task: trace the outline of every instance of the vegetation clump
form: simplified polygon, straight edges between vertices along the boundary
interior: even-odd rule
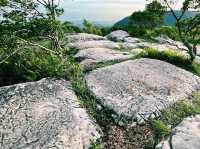
[[[159,51],[155,49],[151,48],[145,48],[145,50],[147,53],[147,55],[145,57],[156,59],[162,60],[178,66],[185,69],[190,71],[194,73],[199,76],[200,76],[200,64],[198,62],[194,61],[191,64],[191,61],[189,57],[189,56],[181,54],[179,51],[170,50],[169,48],[169,50]]]
[[[159,26],[163,23],[163,19],[165,11],[166,11],[166,7],[162,6],[157,0],[155,0],[153,1],[147,5],[146,6],[145,10],[143,11],[134,12],[129,18],[128,29],[129,33],[134,36],[139,36],[139,37],[143,35],[147,34],[147,32],[153,29],[154,29]],[[149,21],[150,20],[152,21]]]
[[[155,139],[154,147],[161,141],[167,138],[167,137],[171,137],[173,134],[173,133],[172,129],[176,127],[184,118],[195,115],[200,114],[200,93],[199,91],[195,93],[194,93],[191,98],[190,100],[183,100],[180,102],[176,103],[172,106],[168,107],[167,109],[163,110],[160,111],[160,116],[154,119],[150,119],[149,122],[150,126],[154,133],[154,141]]]

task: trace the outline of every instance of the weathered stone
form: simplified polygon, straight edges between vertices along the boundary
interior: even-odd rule
[[[132,54],[137,55],[141,54],[141,53],[145,54],[149,54],[143,49],[136,48],[138,49],[132,49],[131,52]]]
[[[92,69],[97,63],[102,62],[115,61],[120,62],[124,60],[127,60],[133,57],[133,55],[128,53],[129,52],[123,52],[115,50],[104,48],[90,48],[88,49],[80,50],[74,57],[76,60],[80,62],[81,66],[85,69]]]
[[[141,47],[136,43],[122,42],[123,43],[119,43],[119,44],[121,48],[122,49],[126,50],[130,50],[135,49]],[[143,48],[143,47],[142,46],[142,48]]]
[[[98,40],[106,40],[106,38],[98,35],[83,33],[76,33],[78,34],[73,34],[65,36],[64,40],[66,44],[67,43],[79,42],[84,41],[89,41],[93,40],[91,41]]]
[[[155,39],[158,43],[163,44],[174,47],[176,47],[176,49],[183,50],[187,50],[187,49],[182,42],[178,41],[175,41],[166,36],[163,36],[159,37],[155,38]]]
[[[170,149],[170,143],[173,147],[173,149],[200,149],[200,115],[196,115],[196,116],[186,118],[173,130],[173,134],[170,142],[170,139],[166,140],[168,141],[164,141],[157,145],[157,149]]]
[[[159,36],[154,39],[159,43],[163,44],[167,43],[173,45],[175,45],[175,41],[170,38],[167,36],[161,35],[163,36]]]
[[[20,149],[29,148],[40,149],[38,148],[47,149],[51,148],[53,149],[57,148],[62,149],[85,149],[89,148],[91,141],[95,141],[96,139],[100,137],[99,131],[99,127],[94,124],[87,114],[85,109],[82,109],[79,105],[78,100],[71,88],[70,82],[60,79],[61,80],[46,78],[48,79],[43,79],[37,82],[32,82],[26,83],[3,87],[0,88],[0,141],[1,139],[0,148],[3,149],[11,149],[9,148]]]
[[[107,38],[110,40],[119,42],[117,41],[124,41],[125,38],[131,36],[125,31],[121,30],[118,30],[114,31],[107,35],[106,38]]]
[[[195,91],[200,88],[200,78],[187,71],[165,62],[157,60],[142,58],[144,59],[131,60],[120,63],[95,70],[88,74],[85,78],[88,88],[92,93],[94,93],[104,107],[111,109],[117,113],[118,117],[122,117],[128,119],[140,121],[142,117],[149,117],[152,113],[156,113],[158,109],[163,109],[168,106],[169,106],[178,101],[184,99],[190,95]]]
[[[124,42],[132,43],[136,43],[143,42],[143,40],[138,38],[130,37],[126,37],[125,39],[124,37]]]
[[[152,48],[157,50],[161,52],[163,51],[170,50],[180,51],[181,50],[177,47],[172,45],[162,43],[160,44],[161,43],[146,42],[141,42],[143,43],[139,43],[135,44],[139,47],[137,48]]]
[[[175,46],[166,44],[160,44],[154,43],[149,47],[152,48],[159,50],[157,51],[162,51],[171,50],[180,51],[180,49]]]
[[[120,46],[116,43],[111,41],[105,40],[101,40],[97,41],[84,41],[72,43],[70,43],[66,46],[73,48],[79,49],[79,50],[91,48],[103,48],[116,49],[120,49]]]

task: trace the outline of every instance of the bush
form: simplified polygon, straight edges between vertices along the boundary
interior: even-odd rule
[[[101,35],[102,35],[101,29],[98,27],[89,22],[90,21],[84,20],[83,25],[84,25],[83,30],[84,32],[92,34]]]
[[[171,129],[166,126],[162,121],[158,120],[152,120],[151,123],[152,130],[153,130],[155,135],[156,135],[157,138],[163,138],[170,135],[171,131]]]
[[[156,59],[162,60],[168,62],[172,64],[174,64],[182,68],[192,72],[193,73],[199,76],[200,76],[200,64],[194,61],[192,63],[189,58],[190,57],[187,57],[178,52],[177,52],[173,50],[166,50],[161,52],[155,49],[151,48],[145,48],[145,50],[147,53],[146,57]]]
[[[164,26],[162,27],[157,28],[153,31],[155,31],[155,36],[164,35],[165,35],[174,40],[179,40],[179,37],[177,29],[175,27],[165,26]]]
[[[62,60],[59,56],[52,53],[46,53],[46,51],[43,51],[39,49],[35,49],[32,47],[28,48],[24,48],[1,64],[0,71],[0,86],[13,84],[16,83],[21,82],[38,80],[44,77],[61,77],[65,75],[67,67],[66,61]],[[10,53],[1,49],[0,51],[1,55],[9,55]]]
[[[185,56],[181,54],[180,53],[173,50],[166,50],[161,52],[155,49],[151,48],[145,48],[145,50],[148,54],[148,56],[147,57],[156,59],[163,60],[176,65],[181,65],[179,66],[183,65],[187,66],[191,64],[190,60]]]

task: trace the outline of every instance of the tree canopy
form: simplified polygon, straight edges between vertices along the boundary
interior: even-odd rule
[[[129,20],[129,26],[136,27],[149,28],[151,29],[156,27],[162,24],[163,20],[163,17],[166,10],[166,7],[162,5],[161,4],[161,3],[156,0],[155,0],[148,4],[147,3],[145,10],[143,11],[134,12],[130,17]]]
[[[37,34],[39,36],[43,36],[46,38],[50,38],[52,42],[52,48],[55,50],[61,48],[59,42],[59,38],[61,37],[60,26],[60,22],[57,18],[65,11],[63,9],[59,7],[59,1],[53,0],[47,0],[49,1],[43,0],[1,0],[0,5],[0,12],[2,13],[3,21],[0,23],[7,24],[8,27],[9,25],[8,29],[10,29],[14,27],[14,33],[12,29],[11,32],[14,35],[17,36],[21,35],[23,31],[29,36]],[[34,29],[37,28],[37,30]]]
[[[179,16],[176,15],[175,10],[172,6],[178,2],[175,0],[162,0],[161,2],[165,4],[166,6],[171,12],[176,21],[176,25],[178,32],[179,38],[188,49],[188,53],[190,54],[191,60],[192,61],[194,60],[197,53],[197,47],[196,49],[197,44],[200,40],[200,35],[199,37],[200,29],[200,13],[198,13],[195,17],[187,19],[183,19],[184,14],[189,10],[191,10],[199,12],[200,8],[200,0],[184,0],[181,10],[181,15]],[[191,38],[192,42],[189,42],[188,37],[188,36]]]

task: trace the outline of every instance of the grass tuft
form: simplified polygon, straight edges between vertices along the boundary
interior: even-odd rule
[[[147,52],[147,55],[143,57],[145,57],[155,59],[156,59],[168,62],[182,68],[187,70],[199,76],[200,76],[200,64],[195,61],[191,62],[188,56],[184,55],[177,51],[171,50],[159,51],[155,49],[151,48],[147,48],[143,49]]]
[[[155,136],[154,137],[155,142],[158,143],[159,141],[164,139],[164,138],[172,135],[172,131],[170,131],[183,121],[184,118],[198,114],[200,114],[200,92],[195,92],[197,93],[194,93],[191,100],[184,100],[178,103],[176,103],[172,106],[167,109],[160,111],[161,113],[161,115],[157,118],[149,120],[149,123],[153,131]]]
[[[171,127],[170,129],[167,125],[166,126],[164,122],[160,120],[154,120],[156,119],[153,120],[149,123],[151,123],[151,126],[154,131],[154,135],[158,138],[163,138],[169,135],[170,135],[171,131]]]

